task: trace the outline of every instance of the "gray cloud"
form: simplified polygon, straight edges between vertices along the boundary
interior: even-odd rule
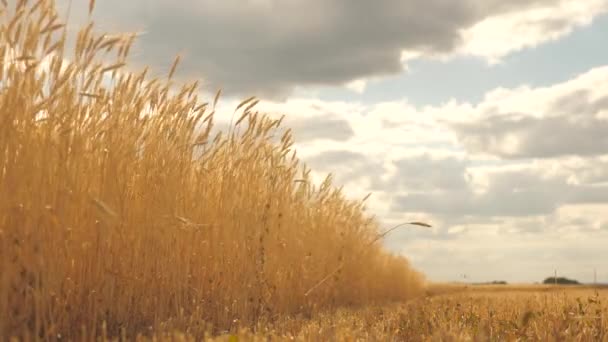
[[[318,117],[303,118],[286,118],[285,123],[285,127],[291,128],[295,139],[298,143],[303,143],[315,140],[323,139],[339,141],[345,141],[354,136],[354,132],[349,122],[343,119],[337,118],[317,116]]]
[[[409,192],[427,192],[439,190],[445,190],[445,191],[466,189],[468,185],[466,180],[471,176],[466,173],[467,162],[463,160],[452,158],[433,159],[430,155],[425,154],[395,161],[393,163],[397,170],[396,175],[389,180],[384,186],[389,189],[398,189],[405,190]]]
[[[376,161],[370,156],[362,153],[346,150],[330,150],[318,154],[312,157],[306,159],[307,164],[311,166],[315,170],[321,172],[332,173],[337,184],[342,185],[350,183],[363,181],[374,182],[374,177],[380,176],[386,173],[386,169],[380,162]]]
[[[242,95],[275,96],[288,95],[296,86],[339,85],[359,78],[395,74],[402,71],[401,52],[405,50],[427,54],[448,53],[454,51],[461,43],[461,31],[490,16],[541,6],[557,6],[555,0],[517,1],[513,2],[469,0],[457,1],[431,0],[386,0],[378,1],[356,0],[295,0],[225,1],[203,0],[196,1],[134,0],[127,2],[116,0],[97,1],[94,16],[104,29],[121,30],[144,30],[145,34],[140,37],[136,57],[139,62],[164,70],[168,68],[175,54],[184,53],[180,75],[189,78],[204,78],[211,88],[223,87],[226,92]],[[82,22],[86,17],[88,1],[75,1],[72,5],[72,23]],[[68,0],[58,0],[63,13]]]
[[[562,205],[571,204],[583,204],[604,203],[608,202],[608,185],[568,184],[566,175],[548,176],[539,175],[537,170],[526,169],[524,170],[495,172],[489,174],[489,183],[484,192],[475,193],[472,184],[466,188],[446,189],[437,192],[425,193],[408,193],[396,197],[392,205],[392,210],[404,212],[427,212],[448,218],[463,216],[484,217],[519,217],[545,215],[549,215]],[[462,175],[466,173],[465,168],[455,171]]]
[[[575,166],[567,166],[575,176],[578,181],[584,184],[608,183],[608,160],[600,157],[598,158],[590,158],[582,160],[578,159]]]
[[[363,163],[367,162],[369,160],[362,154],[357,152],[346,150],[335,150],[331,151],[326,151],[319,154],[313,157],[308,159],[308,162],[321,168],[330,167],[336,165],[349,165]]]
[[[470,173],[471,162],[454,157],[446,158],[433,158],[428,155],[420,155],[401,159],[393,162],[396,169],[392,176],[387,178],[389,171],[376,157],[357,152],[345,150],[334,150],[320,153],[305,160],[317,171],[334,173],[337,183],[355,185],[363,183],[375,192],[394,195],[389,211],[393,213],[428,213],[453,224],[476,224],[496,222],[497,218],[517,217],[521,218],[550,215],[562,206],[570,204],[599,204],[608,202],[608,185],[589,183],[570,184],[568,179],[573,173],[565,172],[554,175],[542,175],[540,170],[529,168],[519,170],[501,170],[487,173],[487,185],[481,193],[474,184],[474,178]],[[529,232],[535,230],[524,227]]]
[[[466,148],[473,152],[480,152],[492,154],[504,158],[545,158],[576,155],[581,156],[601,155],[608,151],[608,120],[597,115],[601,110],[608,110],[608,96],[594,100],[590,99],[589,92],[585,90],[579,90],[569,94],[555,99],[543,117],[533,116],[538,113],[514,113],[486,112],[482,118],[472,123],[460,123],[451,125]]]
[[[477,1],[476,4],[478,12],[481,13],[488,14],[486,13],[504,14],[515,12],[522,9],[522,7],[527,8],[537,8],[546,6],[548,4],[554,4],[558,1],[534,0],[513,0],[509,1],[495,0],[487,0],[485,1]]]
[[[470,176],[466,170],[467,162],[454,158],[433,159],[429,154],[419,155],[393,161],[392,165],[395,169],[393,176],[384,162],[384,158],[378,158],[378,155],[373,155],[344,149],[346,150],[333,150],[325,151],[306,159],[308,164],[318,171],[333,173],[337,181],[342,184],[349,182],[366,182],[369,186],[370,190],[389,193],[396,192],[425,193],[435,191],[467,190],[469,187],[468,180]]]

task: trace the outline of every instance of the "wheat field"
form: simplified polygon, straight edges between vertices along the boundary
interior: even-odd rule
[[[168,63],[167,74],[161,78],[149,78],[146,71],[129,69],[128,56],[136,35],[128,34],[113,35],[96,32],[94,22],[84,27],[72,38],[58,17],[53,0],[23,1],[1,4],[0,45],[0,338],[69,339],[146,335],[175,330],[184,331],[195,337],[273,321],[284,315],[309,314],[332,308],[410,299],[422,293],[423,276],[411,268],[407,260],[384,252],[378,240],[378,224],[364,213],[364,201],[348,200],[328,181],[313,185],[307,168],[296,158],[290,131],[278,137],[280,122],[256,111],[254,98],[243,101],[235,113],[235,123],[228,131],[212,134],[214,111],[220,96],[202,102],[197,83],[181,84],[172,77],[178,63]]]
[[[262,331],[254,332],[245,330],[209,339],[215,341],[419,341],[608,341],[608,288],[517,285],[501,286],[457,286],[436,284],[429,287],[427,296],[404,303],[379,306],[370,306],[359,309],[345,309],[319,314],[311,319],[293,318],[285,319]],[[190,341],[191,337],[181,332],[159,336],[168,339]]]

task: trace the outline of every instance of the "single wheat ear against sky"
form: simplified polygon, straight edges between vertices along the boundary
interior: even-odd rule
[[[183,57],[175,77],[188,80],[202,79],[209,92],[221,87],[229,98],[217,118],[219,126],[229,123],[235,103],[252,94],[262,98],[259,109],[286,115],[285,125],[292,128],[299,154],[313,169],[318,180],[331,171],[348,195],[363,197],[372,191],[367,210],[388,226],[411,220],[433,223],[433,228],[395,231],[383,241],[394,252],[404,254],[432,280],[473,280],[540,281],[557,270],[558,274],[591,283],[596,268],[598,281],[608,282],[608,58],[608,0],[555,0],[521,1],[477,0],[448,1],[434,0],[380,1],[351,0],[163,1],[158,0],[98,1],[93,18],[105,30],[141,32],[131,58],[134,64],[151,65],[154,73],[161,74],[177,52]],[[87,1],[74,1],[70,9],[70,23],[79,24],[88,20]],[[60,13],[68,13],[68,0],[60,0]]]

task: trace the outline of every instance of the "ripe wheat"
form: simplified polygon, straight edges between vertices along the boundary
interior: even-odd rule
[[[211,136],[215,109],[220,93],[209,103],[199,101],[197,83],[180,85],[173,79],[179,60],[170,67],[167,79],[150,79],[145,71],[129,71],[127,58],[136,34],[108,35],[95,32],[93,23],[79,30],[71,51],[67,51],[69,38],[51,0],[17,1],[17,5],[0,4],[0,309],[0,340],[11,336],[49,339],[146,334],[176,329],[196,335],[203,332],[234,329],[292,314],[305,314],[341,306],[409,299],[421,293],[423,278],[405,259],[387,254],[375,240],[379,234],[377,224],[363,212],[363,201],[349,201],[327,181],[316,187],[310,180],[309,171],[295,156],[291,134],[288,130],[279,142],[272,138],[281,122],[254,110],[258,100],[251,98],[240,104],[238,117],[230,131]],[[334,275],[307,296],[307,291],[338,267]]]

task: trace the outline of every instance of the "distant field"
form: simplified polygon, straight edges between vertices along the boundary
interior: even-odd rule
[[[502,286],[465,286],[445,285],[431,285],[427,296],[407,303],[366,308],[358,310],[345,310],[319,315],[311,319],[287,319],[273,326],[268,327],[268,331],[255,334],[246,332],[218,337],[216,341],[229,341],[238,336],[243,340],[274,338],[279,340],[326,341],[334,340],[343,341],[363,340],[372,341],[489,340],[608,341],[608,287],[576,286],[514,285]]]
[[[604,291],[608,290],[608,285],[560,285],[530,284],[518,284],[496,285],[481,285],[454,283],[442,283],[440,284],[432,284],[426,287],[426,295],[437,295],[446,293],[465,292],[473,292],[477,293],[484,292],[562,292],[566,291],[569,293],[576,291],[584,291],[593,290]]]

